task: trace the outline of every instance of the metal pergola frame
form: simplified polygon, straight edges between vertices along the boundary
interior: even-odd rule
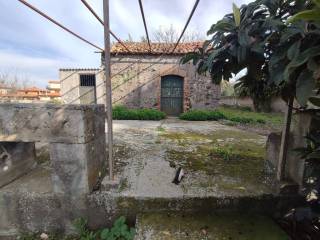
[[[106,110],[107,116],[108,136],[109,166],[109,177],[112,182],[114,180],[113,165],[113,138],[112,115],[112,92],[111,85],[110,62],[110,34],[130,53],[130,49],[110,30],[109,21],[109,0],[103,0],[103,10],[104,20],[102,20],[88,3],[86,0],[80,0],[86,7],[104,27],[104,49],[89,41],[73,31],[63,25],[29,3],[25,0],[17,0],[45,18],[70,34],[104,53],[104,67],[106,82]],[[191,12],[184,27],[184,28],[171,53],[174,53],[183,36],[200,1],[201,0],[196,0]],[[150,52],[152,51],[150,38],[149,37],[146,21],[144,13],[142,0],[138,0],[145,30]]]

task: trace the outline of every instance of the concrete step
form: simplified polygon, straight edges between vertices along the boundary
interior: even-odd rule
[[[270,218],[262,215],[252,214],[241,214],[233,212],[215,212],[210,214],[173,213],[166,212],[168,213],[153,213],[141,214],[137,216],[136,225],[137,233],[134,240],[181,240],[185,239],[200,240],[200,239],[213,240],[285,240],[289,238],[285,232]]]

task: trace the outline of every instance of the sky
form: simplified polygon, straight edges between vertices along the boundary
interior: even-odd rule
[[[21,79],[27,79],[31,84],[43,87],[47,85],[48,80],[59,80],[59,68],[95,68],[100,66],[100,55],[95,53],[96,49],[60,29],[16,0],[0,0],[0,72],[18,76]],[[27,0],[32,4],[56,20],[90,41],[103,48],[103,27],[84,6],[80,0]],[[180,32],[184,25],[196,0],[143,0],[144,10],[150,36],[159,26],[166,28],[172,26]],[[138,0],[110,0],[110,29],[119,37],[124,40],[131,36],[133,40],[138,41],[144,34],[144,30]],[[189,25],[188,31],[195,31],[205,35],[210,26],[226,14],[232,12],[232,2],[239,6],[251,0],[200,0],[198,7]],[[87,0],[87,1],[102,18],[102,0]],[[110,41],[115,41],[112,37]]]

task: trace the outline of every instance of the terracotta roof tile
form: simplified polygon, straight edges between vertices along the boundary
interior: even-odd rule
[[[154,55],[161,54],[166,54],[170,55],[172,50],[173,50],[175,43],[151,43],[151,49],[152,51],[150,53],[148,43],[144,42],[126,42],[124,43],[130,51],[129,53],[121,44],[117,43],[113,44],[111,48],[111,53],[112,55],[123,54],[156,54]],[[195,50],[199,47],[202,46],[202,42],[188,42],[184,43],[179,43],[174,53],[172,54],[177,55],[182,55]]]

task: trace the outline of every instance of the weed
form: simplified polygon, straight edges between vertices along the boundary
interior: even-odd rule
[[[125,222],[127,220],[123,216],[116,220],[112,228],[110,229],[106,228],[102,230],[100,236],[101,240],[133,240],[135,233],[135,229],[133,228],[129,228]]]
[[[76,220],[74,224],[81,240],[94,240],[98,239],[105,240],[133,240],[135,233],[135,229],[133,228],[129,228],[127,224],[125,223],[126,221],[125,217],[122,216],[116,220],[112,228],[105,228],[101,230],[96,231],[92,231],[88,229],[87,225],[87,221],[82,218]]]
[[[166,129],[160,126],[158,126],[156,130],[159,132],[165,132],[166,130]]]
[[[222,146],[224,147],[219,146],[215,146],[212,150],[214,154],[215,153],[216,154],[223,159],[223,160],[228,161],[232,160],[236,158],[236,153],[235,155],[231,146]]]

